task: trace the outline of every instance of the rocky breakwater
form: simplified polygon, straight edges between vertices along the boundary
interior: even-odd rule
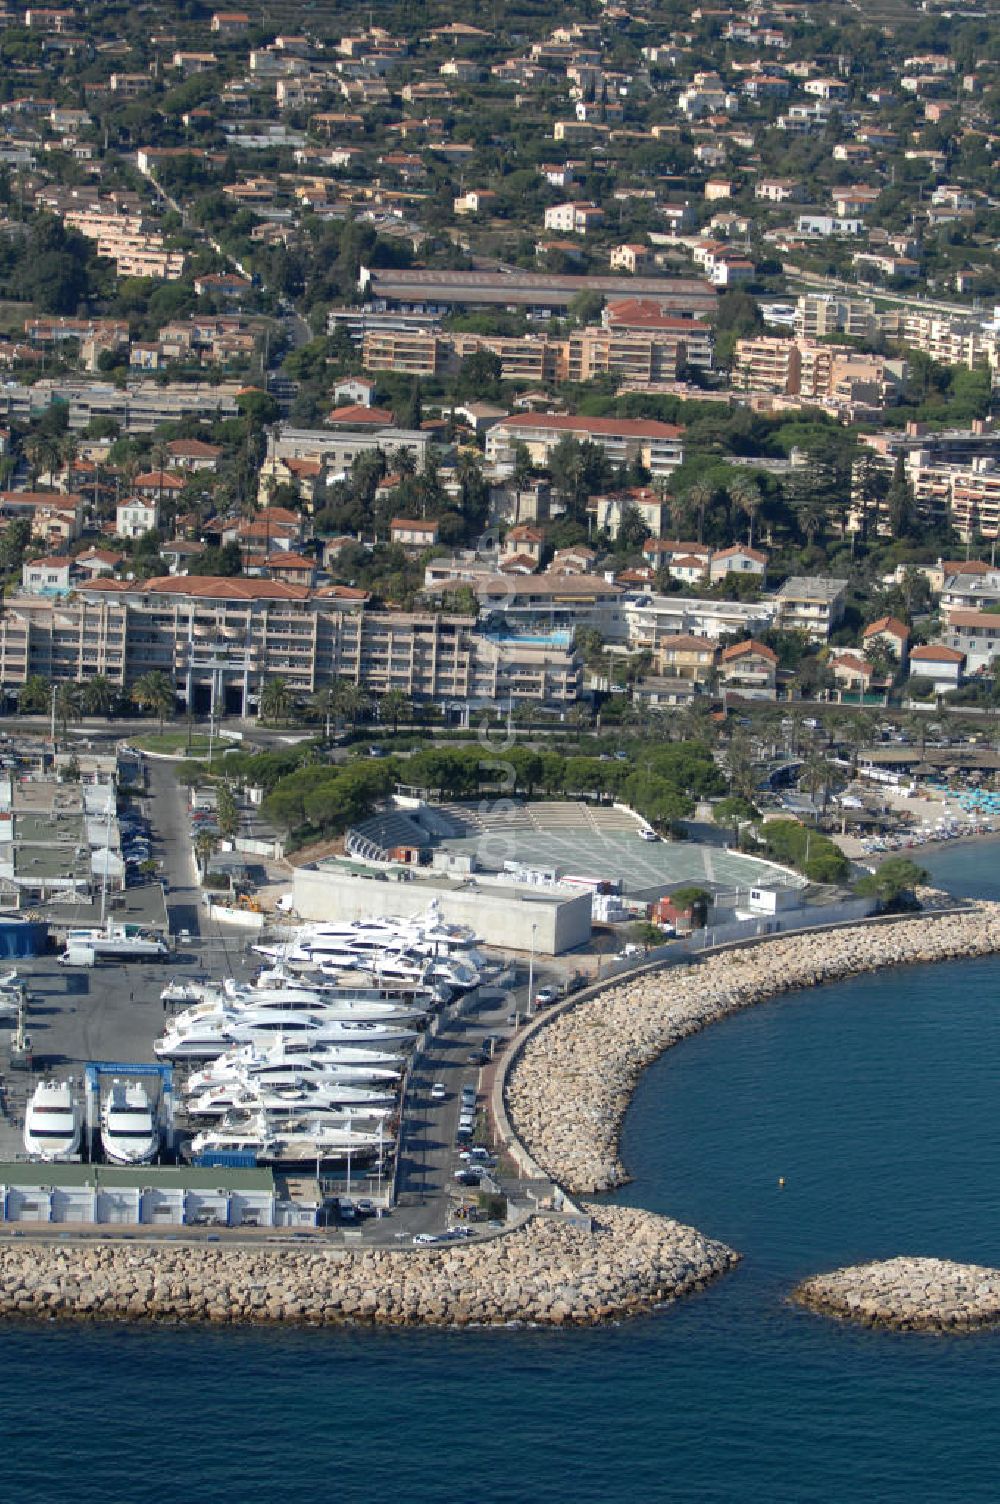
[[[943,1332],[968,1331],[1000,1324],[1000,1270],[924,1257],[900,1257],[886,1261],[848,1267],[811,1277],[796,1287],[792,1299],[815,1312],[873,1327],[889,1327],[897,1330]]]
[[[320,1243],[292,1247],[188,1244],[4,1242],[0,1248],[0,1316],[234,1323],[302,1322],[456,1326],[521,1322],[548,1325],[590,1324],[644,1311],[701,1287],[736,1262],[737,1254],[690,1228],[652,1214],[624,1208],[592,1208],[592,1225],[540,1216],[490,1240],[408,1250],[344,1249]]]
[[[898,964],[934,962],[983,955],[1000,950],[1000,904],[980,903],[959,912],[926,912],[912,919],[792,935],[717,954],[695,965],[665,967],[618,982],[552,1017],[526,1040],[509,1071],[505,1096],[513,1128],[535,1162],[568,1191],[578,1193],[610,1189],[629,1178],[618,1156],[618,1131],[641,1069],[675,1043],[733,1012],[777,995]]]

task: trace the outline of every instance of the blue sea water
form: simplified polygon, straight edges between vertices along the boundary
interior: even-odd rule
[[[576,1332],[229,1331],[8,1325],[0,1327],[0,1426],[3,1436],[2,1499],[10,1504],[258,1501],[470,1501],[572,1500],[576,1504],[655,1500],[758,1504],[865,1501],[893,1504],[994,1501],[1000,1492],[994,1446],[1000,1387],[1000,1334],[945,1339],[870,1332],[835,1325],[788,1306],[786,1294],[800,1275],[847,1261],[911,1251],[999,1262],[1000,1192],[1000,959],[895,971],[763,1005],[684,1043],[645,1074],[626,1124],[623,1155],[636,1178],[619,1199],[677,1216],[729,1241],[746,1255],[739,1269],[702,1295],[662,1313],[610,1329]],[[1000,845],[944,849],[928,863],[942,886],[1000,897]]]

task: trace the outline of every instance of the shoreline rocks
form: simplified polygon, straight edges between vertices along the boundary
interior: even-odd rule
[[[419,1249],[344,1249],[324,1244],[282,1249],[227,1245],[139,1243],[57,1245],[37,1240],[0,1246],[0,1317],[263,1324],[282,1322],[322,1325],[353,1323],[406,1326],[590,1325],[643,1312],[699,1289],[739,1261],[734,1250],[670,1219],[629,1208],[586,1207],[590,1222],[535,1216],[516,1229],[490,1240]]]
[[[821,932],[801,932],[717,954],[698,964],[665,968],[623,980],[551,1017],[526,1040],[507,1070],[506,1103],[513,1130],[533,1160],[571,1194],[605,1191],[625,1183],[629,1177],[619,1157],[620,1127],[641,1071],[674,1044],[728,1015],[779,995],[898,965],[927,963],[988,955],[1000,951],[1000,904],[981,902],[960,910],[930,911],[899,922],[857,925]]]
[[[967,1332],[1000,1325],[1000,1269],[922,1257],[898,1257],[890,1260],[842,1268],[803,1280],[792,1293],[792,1301],[816,1313],[870,1327],[937,1333]]]

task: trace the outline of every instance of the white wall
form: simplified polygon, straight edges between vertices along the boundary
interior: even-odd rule
[[[469,926],[485,944],[516,950],[529,950],[534,925],[536,954],[553,955],[585,943],[591,934],[591,896],[589,892],[573,898],[540,901],[494,887],[487,890],[452,888],[421,882],[378,881],[330,869],[297,869],[294,878],[294,908],[302,918],[321,921],[378,917],[409,917],[424,913],[433,899],[439,900],[444,919]]]

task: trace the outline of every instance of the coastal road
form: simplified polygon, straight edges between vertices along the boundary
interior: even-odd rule
[[[462,1164],[458,1154],[464,1146],[456,1138],[463,1085],[480,1087],[481,1067],[468,1058],[481,1050],[486,1033],[508,1038],[512,1029],[507,1016],[526,1005],[526,979],[522,974],[519,985],[493,999],[493,989],[488,985],[468,998],[460,1015],[453,1004],[441,1018],[437,1033],[430,1037],[412,1067],[401,1139],[397,1210],[392,1220],[408,1233],[441,1231],[447,1224],[449,1207],[458,1195],[476,1196],[476,1187],[461,1187],[453,1175]],[[431,1099],[431,1086],[439,1082],[447,1089],[443,1102]],[[481,1115],[486,1111],[486,1101],[480,1089],[478,1106]],[[536,973],[536,987],[548,979]]]

